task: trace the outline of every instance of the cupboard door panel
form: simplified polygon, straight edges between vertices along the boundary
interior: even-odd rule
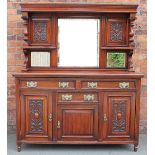
[[[51,110],[51,106],[49,106],[48,101],[48,95],[41,95],[34,93],[34,94],[32,93],[31,95],[27,94],[23,94],[22,97],[22,130],[24,134],[23,137],[28,140],[47,140],[47,139],[52,137],[52,128],[50,122],[48,125],[48,112],[49,114]]]
[[[134,126],[135,108],[135,94],[133,93],[118,93],[114,92],[116,93],[107,93],[105,96],[106,109],[106,113],[104,115],[104,120],[106,123],[107,132],[106,133],[106,138],[111,139],[123,138],[127,139],[129,138],[133,138],[134,134]],[[106,117],[108,118],[105,118]]]
[[[127,19],[120,18],[116,18],[108,17],[106,23],[106,27],[107,31],[106,36],[106,45],[109,46],[124,46],[122,45],[127,46],[128,44],[128,24]]]
[[[57,122],[61,123],[59,127],[57,123],[58,136],[58,140],[80,140],[94,140],[97,138],[98,130],[98,106],[94,105],[79,105],[81,106],[75,105],[58,105],[57,109],[58,113],[58,118]]]
[[[34,45],[50,45],[51,43],[51,22],[50,18],[32,18],[31,27],[31,31],[32,31],[30,35],[31,37],[30,36],[31,40],[31,44]]]

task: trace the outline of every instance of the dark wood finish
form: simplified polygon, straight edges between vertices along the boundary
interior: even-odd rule
[[[108,92],[110,93],[105,93],[105,97],[104,101],[106,102],[104,109],[106,109],[107,121],[109,123],[106,123],[107,127],[105,128],[107,129],[106,133],[106,139],[116,140],[117,138],[124,139],[134,139],[134,126],[131,125],[134,124],[135,116],[135,94],[134,92],[128,93],[130,92],[120,92],[122,93],[116,92]]]
[[[138,144],[139,122],[140,86],[140,78],[144,75],[135,73],[113,74],[104,74],[104,72],[96,74],[93,72],[74,73],[68,72],[60,74],[54,72],[52,73],[20,73],[15,75],[17,83],[17,109],[22,109],[17,112],[17,123],[18,127],[17,134],[17,144],[19,147],[21,143],[38,143],[52,144],[56,143],[61,144],[130,144],[135,144],[136,148]],[[46,125],[45,132],[48,127],[48,133],[44,132],[42,135],[38,132],[25,135],[25,120],[28,124],[31,118],[28,114],[30,110],[25,106],[30,103],[30,99],[38,101],[42,99],[47,109],[44,112],[44,122]],[[68,87],[62,88],[58,88],[60,80],[62,82],[69,82]],[[37,82],[37,87],[28,87],[26,83],[31,81]],[[130,83],[128,88],[121,88],[118,84],[122,82]],[[97,87],[88,87],[88,83],[97,82]],[[48,115],[52,112],[52,121],[47,123]],[[72,96],[71,98],[63,100],[62,95]],[[84,95],[90,95],[90,99],[85,100]],[[60,127],[57,128],[58,122],[60,120]],[[106,114],[106,120],[104,120],[104,114]],[[27,116],[25,119],[25,111]],[[22,99],[20,103],[20,98]]]
[[[22,143],[37,144],[134,144],[134,151],[137,151],[139,140],[140,95],[141,81],[143,74],[133,72],[132,56],[134,48],[134,42],[133,29],[137,5],[84,4],[21,4],[22,17],[25,21],[24,26],[25,26],[24,39],[27,43],[23,48],[26,59],[24,64],[25,68],[21,73],[14,74],[16,83],[16,120],[17,124],[16,137],[17,150],[20,151]],[[96,18],[100,20],[99,59],[99,68],[76,68],[72,67],[68,68],[58,68],[58,18]],[[120,52],[122,51],[126,52],[126,68],[122,69],[110,69],[106,68],[106,51],[116,51]],[[49,68],[35,67],[31,67],[31,51],[49,51],[50,55],[51,63]]]
[[[113,16],[112,15],[107,17],[106,18],[106,31],[108,31],[104,34],[106,34],[106,40],[105,38],[106,44],[106,46],[128,46],[128,21],[126,16],[126,18],[121,16],[122,17],[118,16],[115,16],[117,15]]]
[[[44,4],[36,4],[38,3],[32,4],[34,3],[28,4],[25,3],[21,4],[22,12],[64,12],[73,12],[86,13],[90,12],[91,13],[97,13],[95,12],[105,13],[109,12],[116,13],[136,13],[136,8],[137,10],[138,5],[125,5],[113,4],[115,5],[109,4],[75,4],[60,4],[62,3],[52,4],[48,3]]]
[[[78,103],[76,104],[78,105],[72,105],[72,103],[69,105],[65,104],[58,105],[57,107],[57,131],[58,141],[73,141],[74,138],[74,141],[84,141],[95,140],[97,139],[98,131],[98,106],[96,105],[92,105],[88,104],[86,105]],[[60,123],[60,128],[58,125],[59,125],[58,122]]]
[[[25,39],[23,39],[27,42],[28,46],[23,47],[26,59],[25,64],[25,71],[30,70],[35,71],[33,70],[47,71],[55,69],[70,69],[79,70],[77,69],[87,70],[87,67],[79,67],[75,68],[69,67],[58,67],[59,58],[58,51],[58,18],[95,18],[99,19],[100,23],[99,50],[99,67],[95,67],[95,69],[101,69],[110,70],[106,66],[106,54],[107,50],[119,50],[117,51],[125,50],[125,52],[130,53],[125,57],[130,57],[125,59],[128,61],[125,68],[118,68],[119,70],[123,69],[127,70],[132,71],[134,70],[132,60],[132,55],[134,48],[134,42],[133,29],[135,17],[135,14],[137,6],[135,5],[112,5],[104,4],[106,5],[94,4],[40,4],[42,5],[36,4],[21,4],[22,17],[25,21],[25,33],[24,31]],[[33,50],[39,51],[44,50],[42,51],[50,50],[51,54],[50,55],[50,67],[31,67],[30,59],[30,55]],[[94,69],[92,66],[88,69]]]
[[[51,112],[52,115],[52,111],[51,106],[49,103],[50,102],[49,97],[47,92],[47,94],[43,92],[39,91],[23,91],[21,94],[21,113],[23,114],[21,118],[22,123],[23,122],[21,126],[21,137],[26,140],[48,140],[52,135],[52,130],[51,125],[48,125],[49,119],[48,121],[48,116]]]
[[[41,18],[37,17],[39,18],[32,18],[31,20],[31,24],[32,22],[30,29],[30,44],[33,45],[50,45],[51,41],[51,37],[50,37],[52,33],[51,32],[51,23],[50,18]]]

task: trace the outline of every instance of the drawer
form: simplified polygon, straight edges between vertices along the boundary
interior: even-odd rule
[[[21,81],[21,88],[41,88],[56,89],[75,89],[75,83],[77,82],[73,81],[63,81],[56,79],[54,80],[31,80],[31,81],[29,80]]]
[[[78,101],[83,102],[98,102],[99,100],[98,93],[90,93],[92,92],[84,93],[86,92],[82,93],[72,93],[68,92],[70,93],[62,92],[64,93],[58,93],[57,96],[57,101],[60,102],[69,102],[67,101],[72,102],[72,101],[75,102],[73,101],[77,102],[75,101],[80,102]]]
[[[112,89],[110,88],[115,89],[115,88],[118,89],[131,89],[135,88],[135,82],[133,81],[127,82],[129,81],[81,81],[81,88],[84,89]]]

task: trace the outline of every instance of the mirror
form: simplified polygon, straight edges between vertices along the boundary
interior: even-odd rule
[[[50,67],[50,52],[39,52],[35,51],[37,52],[31,52],[31,67]]]
[[[98,67],[99,65],[99,19],[58,19],[58,40],[59,48],[58,52],[59,54],[59,60],[58,67]]]

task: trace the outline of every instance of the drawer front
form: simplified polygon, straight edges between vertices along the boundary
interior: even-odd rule
[[[79,101],[84,102],[98,102],[99,100],[98,93],[92,93],[90,92],[86,93],[88,92],[84,93],[70,93],[64,92],[62,93],[58,93],[57,96],[57,101],[60,102],[81,102]]]
[[[81,88],[84,89],[116,89],[114,88],[119,89],[134,89],[135,87],[135,82],[133,81],[127,82],[129,81],[81,81]]]
[[[31,81],[29,80],[21,81],[21,88],[41,88],[56,89],[75,89],[75,81],[62,81],[55,79],[57,80],[31,80]]]

